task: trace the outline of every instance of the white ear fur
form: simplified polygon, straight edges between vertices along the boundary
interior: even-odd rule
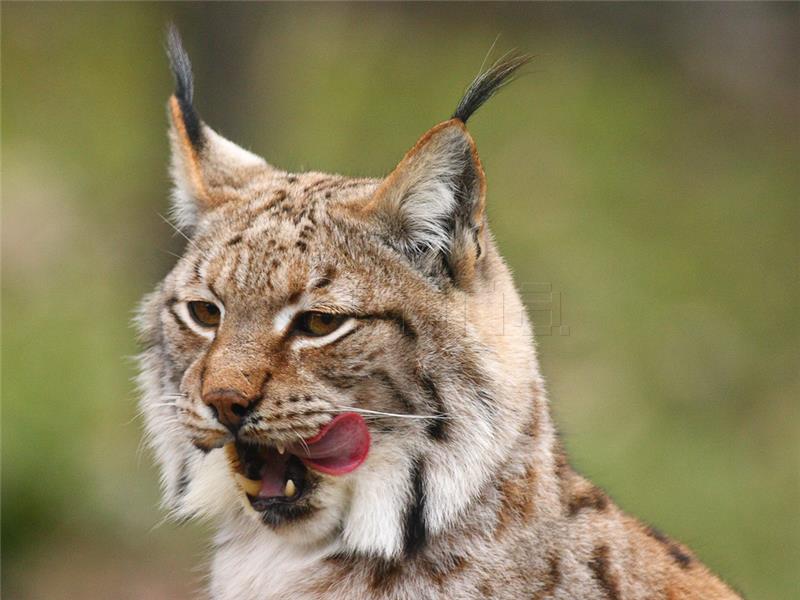
[[[388,190],[386,196],[387,208],[397,213],[402,225],[403,243],[426,249],[446,251],[450,244],[450,234],[447,224],[456,209],[456,180],[465,167],[465,146],[462,139],[448,131],[440,135],[410,161],[406,171]]]
[[[198,123],[199,133],[193,141],[188,134],[181,105],[173,95],[169,106],[171,119],[170,136],[171,155],[170,172],[173,181],[172,204],[172,215],[178,227],[190,229],[195,225],[201,213],[222,203],[227,199],[226,192],[229,188],[238,184],[245,185],[247,178],[271,169],[270,165],[262,158],[244,149],[223,137],[202,122]]]
[[[188,159],[184,156],[183,151],[176,140],[177,134],[172,127],[170,133],[171,149],[170,174],[173,185],[171,193],[171,205],[170,215],[176,227],[181,231],[190,230],[196,225],[199,215],[197,196],[197,186],[193,183]]]
[[[485,187],[484,175],[472,140],[460,120],[451,120],[436,126],[421,138],[384,182],[366,209],[376,212],[378,217],[389,230],[393,243],[402,251],[428,264],[432,256],[448,255],[461,246],[456,239],[467,231],[481,228]]]

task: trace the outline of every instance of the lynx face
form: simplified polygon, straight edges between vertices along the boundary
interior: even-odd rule
[[[400,554],[453,521],[486,484],[510,450],[502,444],[526,426],[532,408],[513,406],[537,380],[525,315],[487,230],[484,214],[485,179],[474,145],[464,126],[467,117],[526,60],[518,57],[489,71],[471,87],[454,118],[430,129],[386,179],[355,179],[318,173],[286,173],[224,139],[200,121],[191,104],[192,84],[188,59],[173,34],[170,51],[178,88],[169,103],[177,228],[188,238],[184,255],[142,307],[139,322],[144,342],[141,383],[148,434],[162,468],[166,501],[179,516],[215,515],[253,532],[267,528],[289,543],[308,545],[324,543],[339,549],[389,557]]]

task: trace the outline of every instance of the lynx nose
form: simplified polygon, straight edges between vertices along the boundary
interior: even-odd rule
[[[211,407],[214,412],[217,419],[233,433],[237,432],[245,418],[261,397],[252,398],[248,399],[238,391],[231,389],[215,389],[203,395],[203,399],[204,403]]]

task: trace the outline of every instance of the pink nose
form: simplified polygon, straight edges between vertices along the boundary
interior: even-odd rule
[[[260,398],[247,398],[237,390],[229,389],[215,389],[203,395],[203,399],[204,403],[211,407],[219,421],[234,433],[239,429],[244,419],[255,405]]]

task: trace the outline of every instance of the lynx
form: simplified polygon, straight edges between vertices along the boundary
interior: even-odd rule
[[[201,120],[193,106],[192,67],[175,29],[168,34],[168,51],[177,86],[168,103],[175,226],[187,239],[184,254],[154,292],[145,297],[137,320],[142,344],[140,383],[147,436],[161,470],[165,504],[176,518],[208,518],[216,524],[208,593],[217,600],[316,599],[610,599],[730,599],[739,597],[680,544],[622,512],[605,493],[571,469],[555,430],[526,312],[488,227],[485,210],[487,184],[475,144],[465,125],[472,114],[526,64],[527,57],[511,53],[472,81],[451,118],[427,131],[386,178],[353,178],[316,172],[288,173],[221,137]]]

